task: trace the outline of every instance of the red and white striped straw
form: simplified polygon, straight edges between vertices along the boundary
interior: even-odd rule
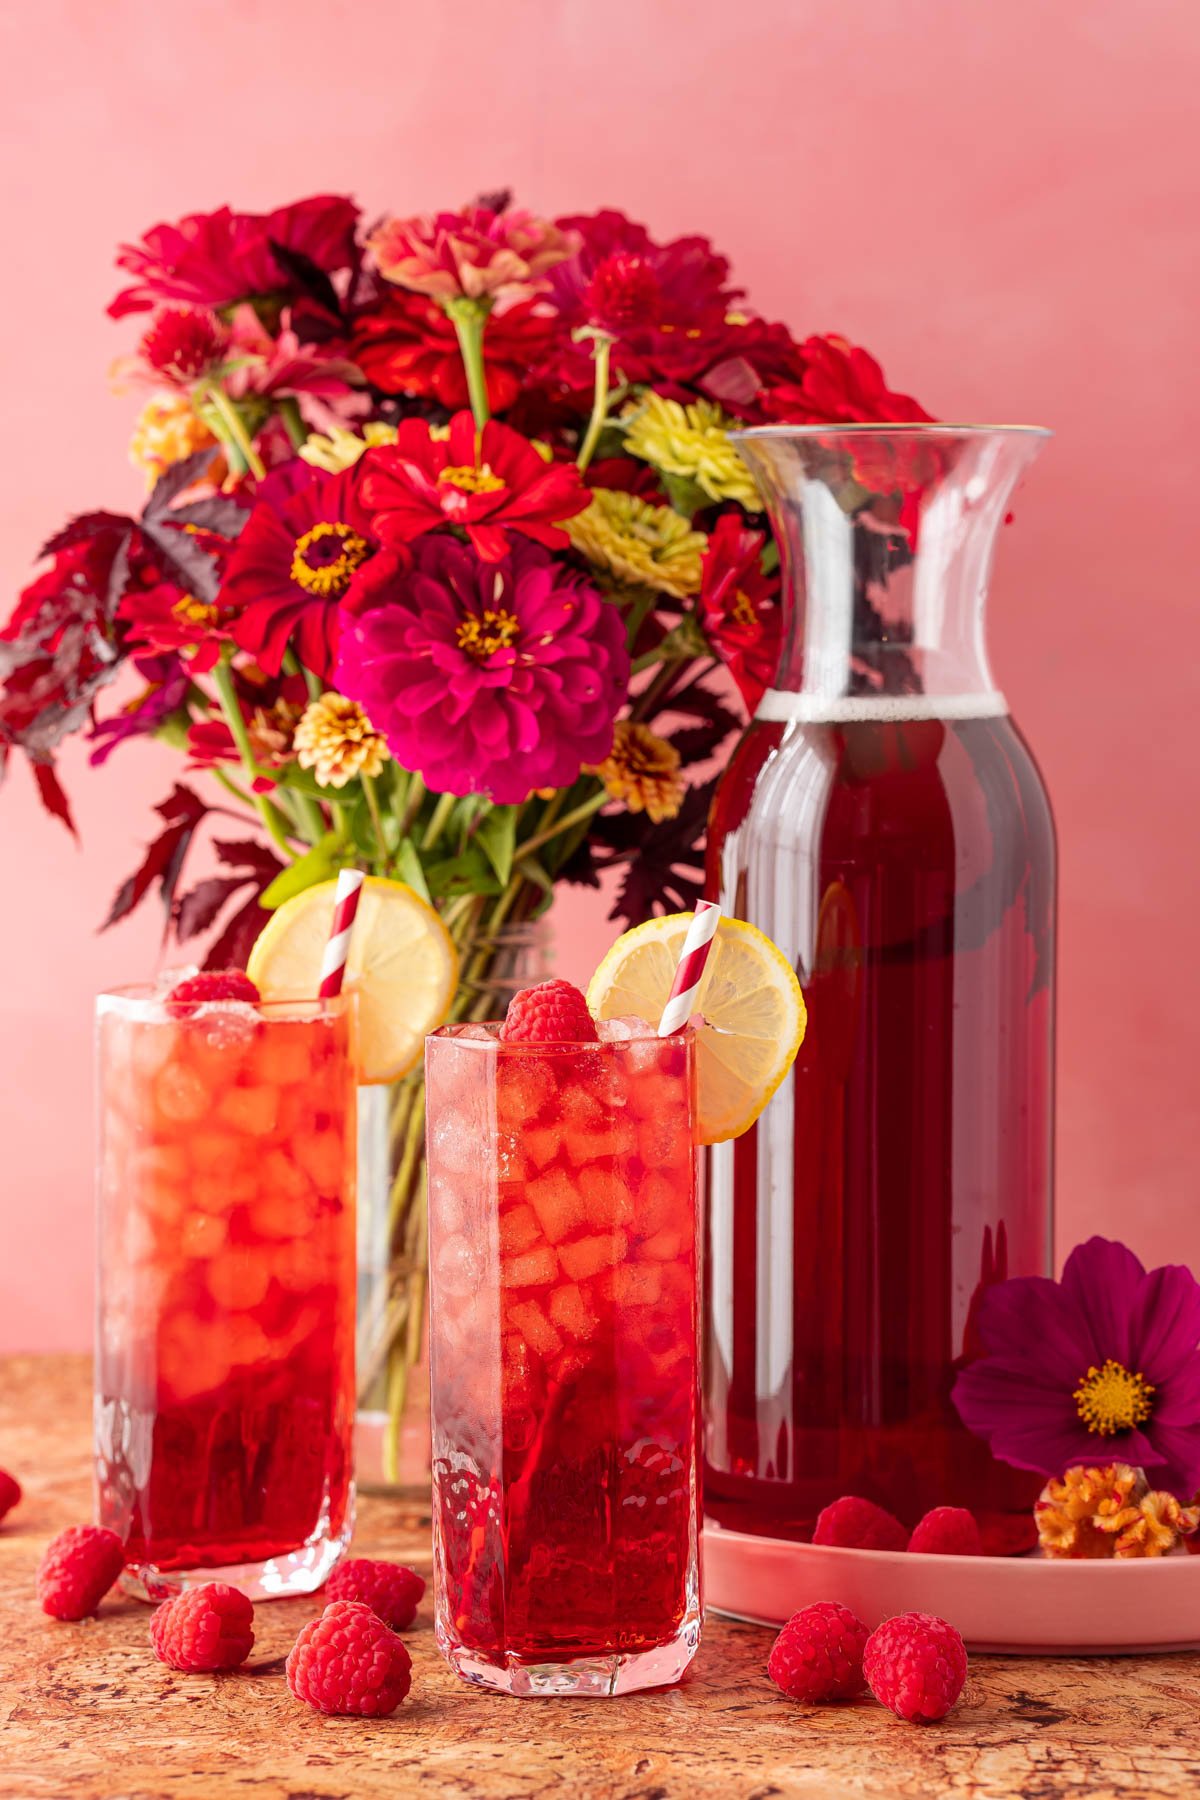
[[[721,915],[721,907],[715,903],[699,900],[687,931],[669,996],[658,1027],[659,1037],[669,1036],[682,1029],[695,1009],[694,1004]]]
[[[347,956],[364,876],[358,869],[343,869],[338,876],[331,926],[322,961],[319,991],[320,998],[335,997],[342,992]]]

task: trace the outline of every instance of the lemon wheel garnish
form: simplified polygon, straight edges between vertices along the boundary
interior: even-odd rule
[[[694,1006],[705,1019],[697,1034],[698,1132],[701,1143],[718,1143],[739,1135],[755,1122],[786,1075],[803,1040],[808,1016],[798,979],[784,955],[762,932],[742,920],[721,918]],[[587,990],[588,1005],[599,1020],[632,1015],[656,1024],[665,1006],[692,914],[680,913],[650,920],[620,936],[597,970]]]
[[[363,883],[346,965],[345,988],[358,994],[358,1074],[362,1084],[390,1083],[407,1073],[420,1059],[425,1035],[445,1021],[458,979],[458,958],[452,941],[437,913],[407,884],[370,876]],[[311,1000],[318,992],[321,964],[333,914],[336,881],[314,884],[279,907],[261,933],[249,957],[247,972],[266,1001]]]

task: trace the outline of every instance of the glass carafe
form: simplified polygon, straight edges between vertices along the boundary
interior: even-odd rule
[[[749,430],[737,440],[765,495],[781,556],[785,636],[776,688],[768,690],[721,783],[710,827],[708,894],[767,932],[794,962],[809,1005],[809,1031],[792,1073],[752,1131],[711,1151],[708,1169],[705,1509],[725,1528],[804,1539],[823,1505],[847,1492],[877,1500],[909,1523],[939,1503],[996,1515],[1028,1506],[1030,1478],[999,1464],[961,1427],[950,1398],[956,1370],[974,1353],[974,1299],[988,1281],[1051,1272],[1055,856],[1053,821],[1040,774],[991,677],[984,641],[984,605],[995,540],[1017,480],[1047,435],[1030,428],[872,427]]]

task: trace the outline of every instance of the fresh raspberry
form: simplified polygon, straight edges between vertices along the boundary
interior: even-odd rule
[[[158,1659],[179,1670],[210,1672],[235,1668],[245,1661],[254,1643],[254,1609],[249,1599],[236,1588],[222,1582],[212,1582],[188,1590],[158,1606],[150,1621],[151,1640]]]
[[[914,1529],[908,1543],[908,1550],[915,1553],[960,1556],[978,1556],[984,1554],[980,1528],[973,1515],[966,1508],[943,1506],[931,1510],[925,1514]]]
[[[1011,1514],[994,1511],[986,1511],[977,1515],[981,1540],[981,1553],[990,1556],[1007,1556],[1024,1554],[1038,1545],[1037,1526],[1032,1514]]]
[[[328,1605],[320,1617],[304,1626],[286,1662],[287,1683],[293,1695],[323,1713],[382,1717],[392,1713],[410,1690],[412,1661],[403,1643],[366,1604],[350,1601],[335,1601]]]
[[[4,1470],[0,1468],[0,1521],[4,1518],[20,1500],[22,1496],[22,1490],[16,1478]]]
[[[767,1663],[768,1674],[784,1694],[793,1699],[809,1702],[849,1699],[861,1692],[866,1685],[863,1670],[863,1651],[869,1635],[867,1628],[852,1611],[835,1602],[822,1602],[808,1606],[793,1615],[776,1638]]]
[[[114,1584],[124,1565],[124,1549],[121,1539],[111,1530],[89,1525],[76,1525],[63,1530],[48,1545],[39,1563],[36,1580],[38,1598],[46,1614],[59,1619],[75,1621],[93,1614],[104,1596]]]
[[[510,1001],[500,1036],[503,1041],[564,1042],[594,1042],[598,1040],[597,1028],[588,1010],[584,995],[570,983],[555,978],[520,991]]]
[[[343,1563],[331,1576],[325,1587],[329,1600],[356,1601],[365,1604],[395,1632],[412,1625],[418,1604],[426,1589],[426,1581],[410,1568],[389,1561],[354,1558]]]
[[[869,1636],[864,1653],[864,1672],[869,1686],[876,1699],[899,1717],[913,1723],[930,1723],[945,1717],[960,1696],[966,1677],[967,1657],[961,1636],[949,1623],[928,1613],[910,1612],[886,1620]]]
[[[908,1533],[903,1525],[890,1513],[873,1502],[856,1496],[843,1496],[830,1504],[818,1515],[812,1542],[819,1545],[890,1551],[902,1551],[908,1547]]]
[[[201,1005],[216,1002],[242,1002],[257,1003],[261,998],[258,988],[242,970],[230,969],[221,971],[203,972],[180,981],[169,992],[166,1003],[172,1013],[182,1016],[191,1015]]]

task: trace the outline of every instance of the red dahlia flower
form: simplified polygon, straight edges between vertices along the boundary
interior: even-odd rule
[[[293,647],[302,665],[321,678],[329,674],[337,647],[340,609],[358,569],[379,547],[358,496],[358,468],[328,476],[296,460],[269,475],[258,488],[256,504],[234,547],[217,600],[221,608],[237,615],[230,634],[270,674],[279,674],[285,651]]]
[[[365,572],[359,592],[367,604],[343,628],[336,679],[339,691],[362,705],[402,765],[419,771],[431,790],[458,794],[485,793],[501,804],[518,803],[539,787],[568,785],[584,763],[600,763],[611,749],[614,719],[625,698],[629,664],[622,615],[587,580],[534,545],[517,539],[501,561],[483,562],[469,545],[442,536],[419,542],[407,569],[382,554]]]
[[[439,304],[422,296],[395,292],[358,318],[349,353],[368,381],[382,392],[432,398],[451,411],[466,405],[470,396],[455,326]],[[490,411],[505,412],[519,396],[526,370],[545,357],[555,333],[554,320],[537,314],[535,301],[525,301],[490,318],[483,338],[483,357]]]
[[[511,532],[521,533],[551,549],[566,549],[569,539],[558,523],[585,509],[591,498],[574,464],[546,463],[525,437],[493,419],[478,434],[472,414],[464,409],[452,418],[448,438],[435,440],[427,423],[411,419],[400,425],[396,445],[377,448],[362,459],[362,498],[374,515],[374,529],[382,542],[395,548],[441,526],[463,527],[480,558],[492,563],[507,553]]]
[[[294,292],[295,282],[273,252],[273,243],[304,257],[328,274],[352,267],[355,256],[354,234],[359,209],[347,197],[320,195],[286,205],[265,215],[235,213],[228,208],[185,216],[176,224],[159,224],[148,231],[140,244],[120,246],[116,265],[136,279],[117,295],[107,310],[113,318],[148,309],[164,299],[220,309],[241,300],[268,295],[286,296]]]
[[[699,621],[709,641],[731,671],[751,716],[777,673],[781,644],[781,617],[772,584],[762,571],[761,557],[766,535],[746,528],[739,514],[725,513],[711,531],[702,564],[701,588],[697,601]]]
[[[479,203],[459,210],[385,221],[367,241],[383,277],[397,285],[444,302],[458,298],[489,299],[506,306],[528,298],[545,286],[545,272],[571,254],[577,244],[573,235],[527,211],[511,208],[498,211]]]

